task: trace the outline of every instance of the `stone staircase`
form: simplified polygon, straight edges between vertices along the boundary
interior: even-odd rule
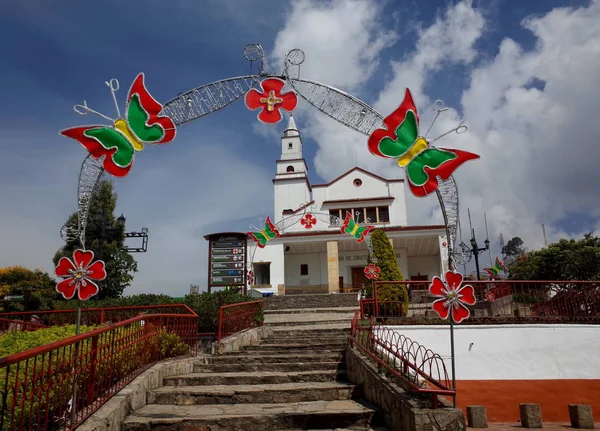
[[[386,431],[377,425],[383,423],[383,418],[378,409],[361,399],[361,388],[346,381],[344,351],[350,330],[350,323],[355,307],[336,307],[335,311],[327,308],[269,310],[265,310],[265,324],[272,328],[274,335],[257,345],[244,347],[240,352],[208,357],[209,364],[198,361],[192,374],[165,378],[164,385],[148,394],[148,404],[127,417],[122,426],[123,431],[159,430],[204,431],[328,430],[332,431],[367,430]]]

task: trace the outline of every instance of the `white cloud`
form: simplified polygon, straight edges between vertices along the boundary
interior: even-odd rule
[[[579,212],[595,218],[600,215],[597,186],[600,181],[600,171],[596,166],[600,155],[595,144],[600,134],[600,124],[597,120],[598,80],[600,76],[600,1],[593,0],[588,7],[555,9],[544,15],[526,19],[521,24],[538,38],[534,49],[526,52],[517,41],[505,37],[495,58],[483,63],[474,47],[487,26],[482,13],[466,0],[449,6],[430,26],[419,30],[415,51],[391,59],[393,74],[373,105],[385,115],[396,107],[405,87],[410,87],[420,111],[423,128],[427,127],[434,115],[430,107],[437,95],[426,92],[437,72],[452,63],[466,65],[470,78],[462,96],[462,112],[469,131],[461,136],[453,134],[439,141],[435,145],[460,148],[480,154],[482,159],[464,165],[456,173],[460,196],[464,239],[468,240],[466,209],[470,208],[479,242],[484,242],[483,214],[486,210],[492,243],[502,231],[507,239],[520,235],[530,249],[543,245],[541,224],[545,223],[549,242],[568,235],[556,224],[570,212]],[[306,50],[312,66],[303,71],[303,77],[339,86],[356,87],[372,76],[373,70],[355,59],[361,55],[352,45],[336,45],[340,41],[347,41],[355,34],[352,26],[338,27],[336,37],[311,27],[304,29],[290,18],[279,34],[283,41],[298,41],[308,36],[311,48]],[[319,174],[328,179],[353,166],[357,157],[364,160],[360,164],[385,176],[399,176],[398,169],[369,155],[366,149],[366,138],[313,111],[304,113],[306,121],[301,125],[302,131],[317,140],[319,147],[314,163]],[[409,198],[409,221],[414,224],[439,221],[436,198]],[[297,9],[307,16],[334,16],[340,7],[339,1],[323,6],[304,1]],[[455,127],[462,117],[451,108],[438,121],[430,136]],[[377,38],[394,39],[392,35],[381,36],[377,26],[361,28],[362,40]],[[371,9],[362,3],[355,3],[349,12],[368,17]],[[277,42],[276,55],[280,54],[292,43]],[[380,50],[370,56],[373,64],[382,62]],[[356,54],[350,68],[345,48]],[[330,40],[338,48],[335,52],[329,51]],[[460,86],[462,82],[445,84]],[[374,12],[378,8],[368,3]]]

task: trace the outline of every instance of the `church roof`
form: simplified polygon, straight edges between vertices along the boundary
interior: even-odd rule
[[[359,167],[354,167],[333,180],[326,184],[316,184],[311,187],[328,187],[333,184],[340,180],[351,173],[355,171],[359,171],[363,173],[371,176],[379,180],[387,183],[400,182],[404,182],[404,179],[387,179]]]

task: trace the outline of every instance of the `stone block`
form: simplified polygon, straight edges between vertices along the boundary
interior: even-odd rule
[[[519,403],[520,414],[520,418],[522,427],[529,428],[542,428],[542,421],[541,408],[539,404],[527,403]]]
[[[467,419],[468,427],[477,428],[486,428],[488,427],[486,407],[484,406],[477,406],[473,405],[471,406],[467,406]]]
[[[573,428],[587,429],[591,429],[595,428],[594,423],[592,409],[591,405],[575,404],[569,404],[568,407],[571,424]]]

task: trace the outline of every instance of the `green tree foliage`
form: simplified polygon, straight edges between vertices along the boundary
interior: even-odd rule
[[[373,254],[380,269],[378,280],[385,281],[402,281],[403,277],[396,260],[396,256],[392,246],[384,230],[380,229],[376,229],[371,234],[371,238],[373,250]],[[402,301],[404,313],[406,315],[408,308],[408,294],[404,285],[380,285],[378,289],[378,301]],[[367,290],[367,296],[372,296],[372,285]]]
[[[26,311],[47,310],[52,308],[53,301],[57,298],[57,294],[55,290],[55,281],[51,278],[49,274],[38,269],[32,270],[19,266],[13,266],[0,269],[0,289],[1,309],[6,312],[15,311]],[[3,301],[4,295],[23,295],[25,300],[17,302],[11,302]]]
[[[513,237],[502,247],[501,252],[503,257],[502,259],[505,266],[509,266],[518,259],[522,256],[527,253],[527,249],[524,247],[524,243],[520,237]]]
[[[528,280],[600,280],[600,238],[589,233],[579,240],[572,239],[568,240],[562,239],[558,242],[549,245],[541,250],[529,252],[521,258],[514,261],[509,267],[511,279]]]
[[[125,289],[130,285],[137,270],[137,263],[131,254],[124,249],[124,227],[118,225],[114,213],[118,195],[114,192],[112,182],[103,179],[96,188],[90,206],[85,238],[86,249],[94,251],[96,258],[102,260],[106,263],[107,279],[98,283],[100,290],[97,299],[114,298],[120,297]],[[82,245],[77,241],[71,241],[57,251],[52,262],[56,265],[61,257],[65,256],[72,258],[73,251]],[[75,227],[77,223],[77,213],[73,213],[68,219],[67,223],[71,226]]]

